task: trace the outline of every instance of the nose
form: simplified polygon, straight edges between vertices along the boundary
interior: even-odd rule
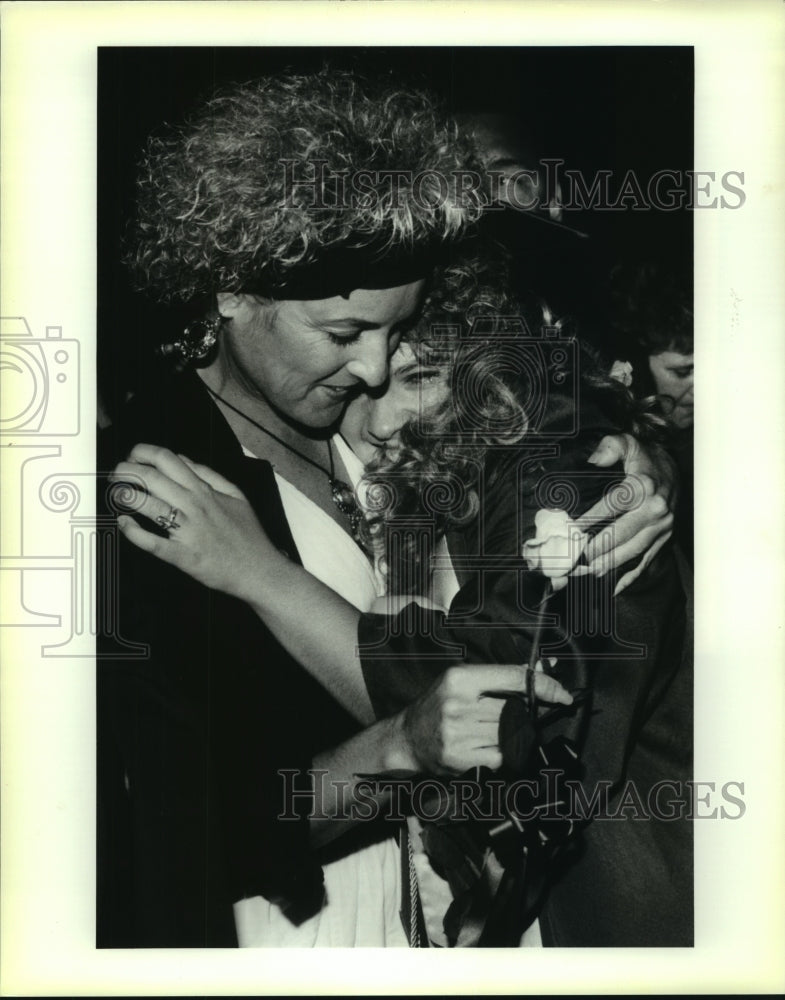
[[[389,358],[390,348],[388,331],[379,330],[369,330],[364,332],[357,344],[354,355],[345,368],[353,376],[361,380],[368,388],[377,388],[382,386],[387,380],[389,372]]]
[[[415,415],[415,410],[402,404],[392,386],[385,394],[377,398],[369,398],[366,414],[366,435],[372,442],[381,444],[390,442],[405,424],[409,420]]]

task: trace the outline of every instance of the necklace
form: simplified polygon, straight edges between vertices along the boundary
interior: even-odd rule
[[[349,485],[335,476],[335,467],[331,440],[327,439],[328,454],[330,466],[329,471],[321,465],[291,445],[278,435],[268,429],[216,393],[205,384],[208,392],[211,396],[305,462],[318,470],[327,477],[333,503],[340,512],[349,519],[352,538],[364,549],[360,530],[364,521],[364,516],[358,505],[354,491]]]

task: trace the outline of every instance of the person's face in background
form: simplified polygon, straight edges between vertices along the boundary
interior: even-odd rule
[[[521,122],[513,115],[490,112],[468,112],[458,115],[459,124],[473,136],[488,169],[501,175],[497,189],[499,200],[504,204],[518,211],[530,211],[547,207],[550,218],[561,221],[562,211],[559,204],[560,190],[549,192],[549,204],[545,204],[545,186],[538,158],[534,150],[536,139],[530,137],[526,140],[521,128]]]
[[[443,364],[438,365],[419,360],[409,343],[401,343],[391,360],[389,382],[380,393],[365,393],[352,400],[346,410],[340,428],[341,434],[358,457],[367,465],[383,448],[394,449],[399,431],[407,422],[434,411],[447,399],[450,391],[449,368]]]
[[[673,350],[669,350],[649,356],[648,361],[650,371],[655,383],[657,394],[664,397],[663,406],[667,418],[672,425],[680,429],[686,429],[693,426],[694,418],[694,373],[693,354],[683,354]]]

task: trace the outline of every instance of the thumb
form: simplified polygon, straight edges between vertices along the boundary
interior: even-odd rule
[[[614,465],[625,458],[627,451],[626,443],[622,435],[612,436],[608,435],[602,438],[594,452],[587,460],[590,463],[602,467],[609,467]]]

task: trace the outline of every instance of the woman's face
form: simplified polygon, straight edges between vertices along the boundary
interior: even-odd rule
[[[290,421],[311,428],[324,428],[338,421],[348,399],[360,390],[378,388],[387,382],[390,358],[397,347],[403,330],[413,319],[421,301],[424,281],[382,290],[355,290],[348,296],[320,300],[268,302],[249,295],[218,294],[219,313],[232,320],[220,337],[220,358],[231,383],[252,398],[265,403]]]
[[[367,465],[383,447],[395,447],[399,430],[410,420],[433,411],[449,396],[449,368],[420,362],[408,343],[402,343],[391,358],[389,383],[381,392],[364,393],[350,402],[341,425],[341,433],[357,456]]]
[[[649,356],[649,367],[659,395],[669,397],[672,402],[669,407],[666,400],[667,419],[676,427],[683,429],[692,427],[694,419],[694,367],[692,354],[687,355],[670,350]]]

